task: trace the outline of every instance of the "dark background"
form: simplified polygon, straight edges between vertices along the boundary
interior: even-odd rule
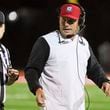
[[[56,10],[63,2],[66,2],[63,0],[0,0],[0,9],[5,13],[6,19],[6,31],[3,39],[2,40],[3,44],[9,49],[11,56],[12,63],[15,68],[23,69],[25,66],[28,60],[29,55],[31,51],[33,45],[35,41],[38,37],[51,31],[52,31],[58,27],[58,20],[57,16],[58,14]],[[87,39],[90,43],[97,58],[98,58],[97,47],[105,41],[109,41],[110,39],[110,31],[109,33],[110,27],[110,11],[109,0],[79,0],[80,4],[85,8],[86,14],[86,23],[85,21],[86,26],[84,34]],[[8,19],[8,14],[12,11],[16,11],[18,14],[18,18],[16,21],[12,22],[11,23]]]

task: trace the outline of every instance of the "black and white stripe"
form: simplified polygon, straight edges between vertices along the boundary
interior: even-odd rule
[[[5,95],[6,91],[6,87],[5,87],[7,80],[7,70],[11,65],[10,57],[9,52],[6,47],[2,44],[0,44],[0,104],[4,103],[6,98],[6,93]]]

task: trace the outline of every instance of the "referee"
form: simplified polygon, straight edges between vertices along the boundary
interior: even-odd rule
[[[6,87],[4,86],[13,84],[18,78],[19,76],[19,74],[18,70],[13,69],[11,64],[9,52],[7,48],[1,43],[1,39],[3,38],[3,35],[5,31],[5,17],[3,13],[3,12],[0,11],[0,110],[4,110],[4,104],[6,97],[6,93],[5,95],[6,89]]]

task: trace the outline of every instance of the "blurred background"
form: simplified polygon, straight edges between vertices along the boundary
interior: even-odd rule
[[[86,14],[86,23],[85,21],[86,28],[85,28],[83,33],[84,37],[88,40],[96,56],[100,62],[107,74],[108,73],[110,72],[110,36],[110,11],[109,0],[55,0],[0,0],[0,9],[4,12],[6,19],[6,30],[3,40],[2,38],[2,43],[9,49],[11,56],[12,63],[14,68],[17,68],[21,70],[24,68],[27,62],[33,45],[37,38],[44,34],[45,34],[58,28],[58,15],[57,10],[60,5],[65,2],[69,2],[78,3],[78,2],[84,7]],[[7,87],[7,99],[5,107],[6,110],[38,110],[38,108],[36,105],[35,101],[35,97],[30,93],[26,83],[25,82],[24,84],[25,80],[21,71],[21,76],[17,82],[17,83],[9,87]],[[88,83],[91,81],[87,81],[88,86],[86,86],[89,92],[86,92],[86,103],[87,109],[85,110],[110,110],[110,98],[107,98],[101,90],[96,87],[93,83]]]
[[[2,40],[3,43],[8,47],[11,54],[11,58],[12,60],[13,66],[20,69],[24,68],[26,64],[32,47],[36,39],[42,35],[54,30],[58,27],[58,22],[57,15],[58,17],[57,11],[58,7],[64,2],[67,0],[0,0],[0,9],[5,13],[6,19],[6,31],[3,39]],[[68,2],[78,2],[84,7],[86,14],[86,27],[84,31],[84,35],[88,40],[94,51],[96,56],[101,62],[104,66],[106,65],[110,67],[108,63],[110,62],[109,56],[110,52],[110,51],[107,51],[104,49],[107,45],[107,48],[110,48],[110,34],[109,30],[110,22],[110,11],[109,0],[68,0]],[[107,61],[107,65],[106,62],[102,60],[106,57],[107,57],[106,61]],[[110,68],[105,69],[108,71],[109,69]]]

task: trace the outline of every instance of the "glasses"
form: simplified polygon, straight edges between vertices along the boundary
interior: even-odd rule
[[[70,25],[75,23],[73,22],[77,21],[74,19],[63,17],[64,22],[66,22]]]

